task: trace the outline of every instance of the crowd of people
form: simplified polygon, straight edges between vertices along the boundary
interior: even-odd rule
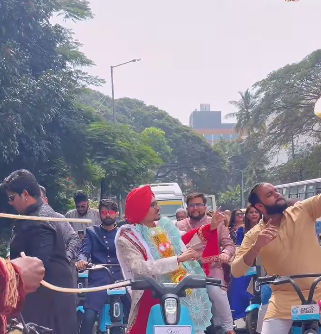
[[[51,208],[46,197],[46,189],[39,184],[33,174],[25,170],[18,170],[9,175],[2,183],[1,188],[6,194],[10,205],[20,214],[30,216],[30,220],[16,221],[10,245],[10,258],[0,260],[0,270],[2,298],[0,303],[1,329],[3,334],[7,318],[21,311],[24,320],[52,329],[54,334],[75,334],[79,332],[76,314],[77,299],[75,295],[55,292],[39,285],[42,279],[56,286],[70,288],[77,285],[77,270],[84,270],[90,264],[113,264],[112,273],[117,280],[132,279],[139,275],[150,276],[162,283],[177,283],[189,273],[221,279],[222,287],[210,286],[206,289],[193,289],[181,300],[188,310],[196,333],[210,331],[213,325],[217,333],[234,334],[233,319],[243,318],[251,296],[248,290],[250,279],[243,275],[254,263],[261,263],[263,270],[268,274],[290,275],[302,273],[321,273],[321,250],[315,234],[314,223],[321,215],[321,194],[300,202],[287,201],[279,194],[273,185],[266,183],[257,184],[250,193],[248,205],[244,213],[242,208],[223,212],[219,209],[214,212],[208,212],[204,195],[200,193],[189,194],[186,198],[186,209],[177,210],[176,223],[160,215],[160,208],[149,185],[133,189],[125,200],[125,222],[117,222],[119,211],[117,203],[111,199],[101,198],[98,210],[90,208],[87,195],[80,190],[74,195],[75,209],[66,214],[67,218],[90,218],[93,226],[54,222],[49,219],[63,217]],[[290,311],[292,306],[301,304],[296,294],[289,286],[272,287],[272,294],[267,308],[264,322],[258,325],[257,332],[265,334],[288,334],[292,324]],[[123,296],[122,300],[127,318],[127,334],[145,334],[150,309],[160,301],[153,298],[151,291],[132,291]],[[90,334],[106,299],[106,291],[87,293],[84,308],[85,312],[80,329],[80,334]],[[90,271],[88,282],[89,288],[113,283],[111,278],[102,271]],[[311,279],[303,279],[298,282],[305,296],[310,286]],[[317,288],[314,297],[321,300],[321,289]],[[45,218],[41,221],[31,219],[36,216]],[[111,333],[117,333],[117,328],[113,328]]]

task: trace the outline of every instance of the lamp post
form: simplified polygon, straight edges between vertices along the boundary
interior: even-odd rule
[[[241,205],[243,209],[245,204],[244,201],[244,172],[243,170],[234,168],[236,170],[240,171],[241,173]]]
[[[115,109],[114,92],[114,80],[113,76],[114,68],[118,67],[131,63],[140,61],[142,59],[134,59],[129,61],[113,66],[111,66],[111,76],[112,94],[112,104],[113,118],[113,122],[116,123],[115,113]]]

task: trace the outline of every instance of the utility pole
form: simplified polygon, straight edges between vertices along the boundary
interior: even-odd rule
[[[133,60],[123,63],[113,66],[110,67],[111,71],[111,76],[112,100],[112,106],[113,118],[113,122],[116,123],[115,108],[114,88],[114,68],[122,66],[133,62],[137,62],[141,60],[142,59],[133,59]]]

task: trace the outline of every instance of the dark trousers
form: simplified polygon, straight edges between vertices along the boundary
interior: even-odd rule
[[[88,309],[85,309],[85,310],[79,334],[92,334],[94,325],[96,320],[97,320],[98,313],[96,311]],[[116,328],[111,328],[110,331],[111,334],[120,334],[120,329],[115,327]]]

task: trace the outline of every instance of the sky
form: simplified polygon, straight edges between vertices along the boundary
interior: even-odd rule
[[[221,110],[223,122],[229,121],[223,116],[236,110],[228,101],[239,99],[238,91],[244,91],[258,81],[265,78],[269,73],[282,67],[287,64],[297,62],[321,46],[321,0],[300,0],[292,2],[283,0],[161,0],[90,0],[92,10],[95,15],[94,19],[83,22],[67,22],[62,24],[74,30],[74,37],[83,44],[82,50],[97,66],[88,69],[89,73],[100,77],[106,80],[106,84],[97,90],[111,96],[110,67],[139,57],[142,61],[115,68],[114,73],[115,98],[128,97],[138,99],[164,110],[187,126],[190,113],[202,103],[211,104],[211,110]]]

